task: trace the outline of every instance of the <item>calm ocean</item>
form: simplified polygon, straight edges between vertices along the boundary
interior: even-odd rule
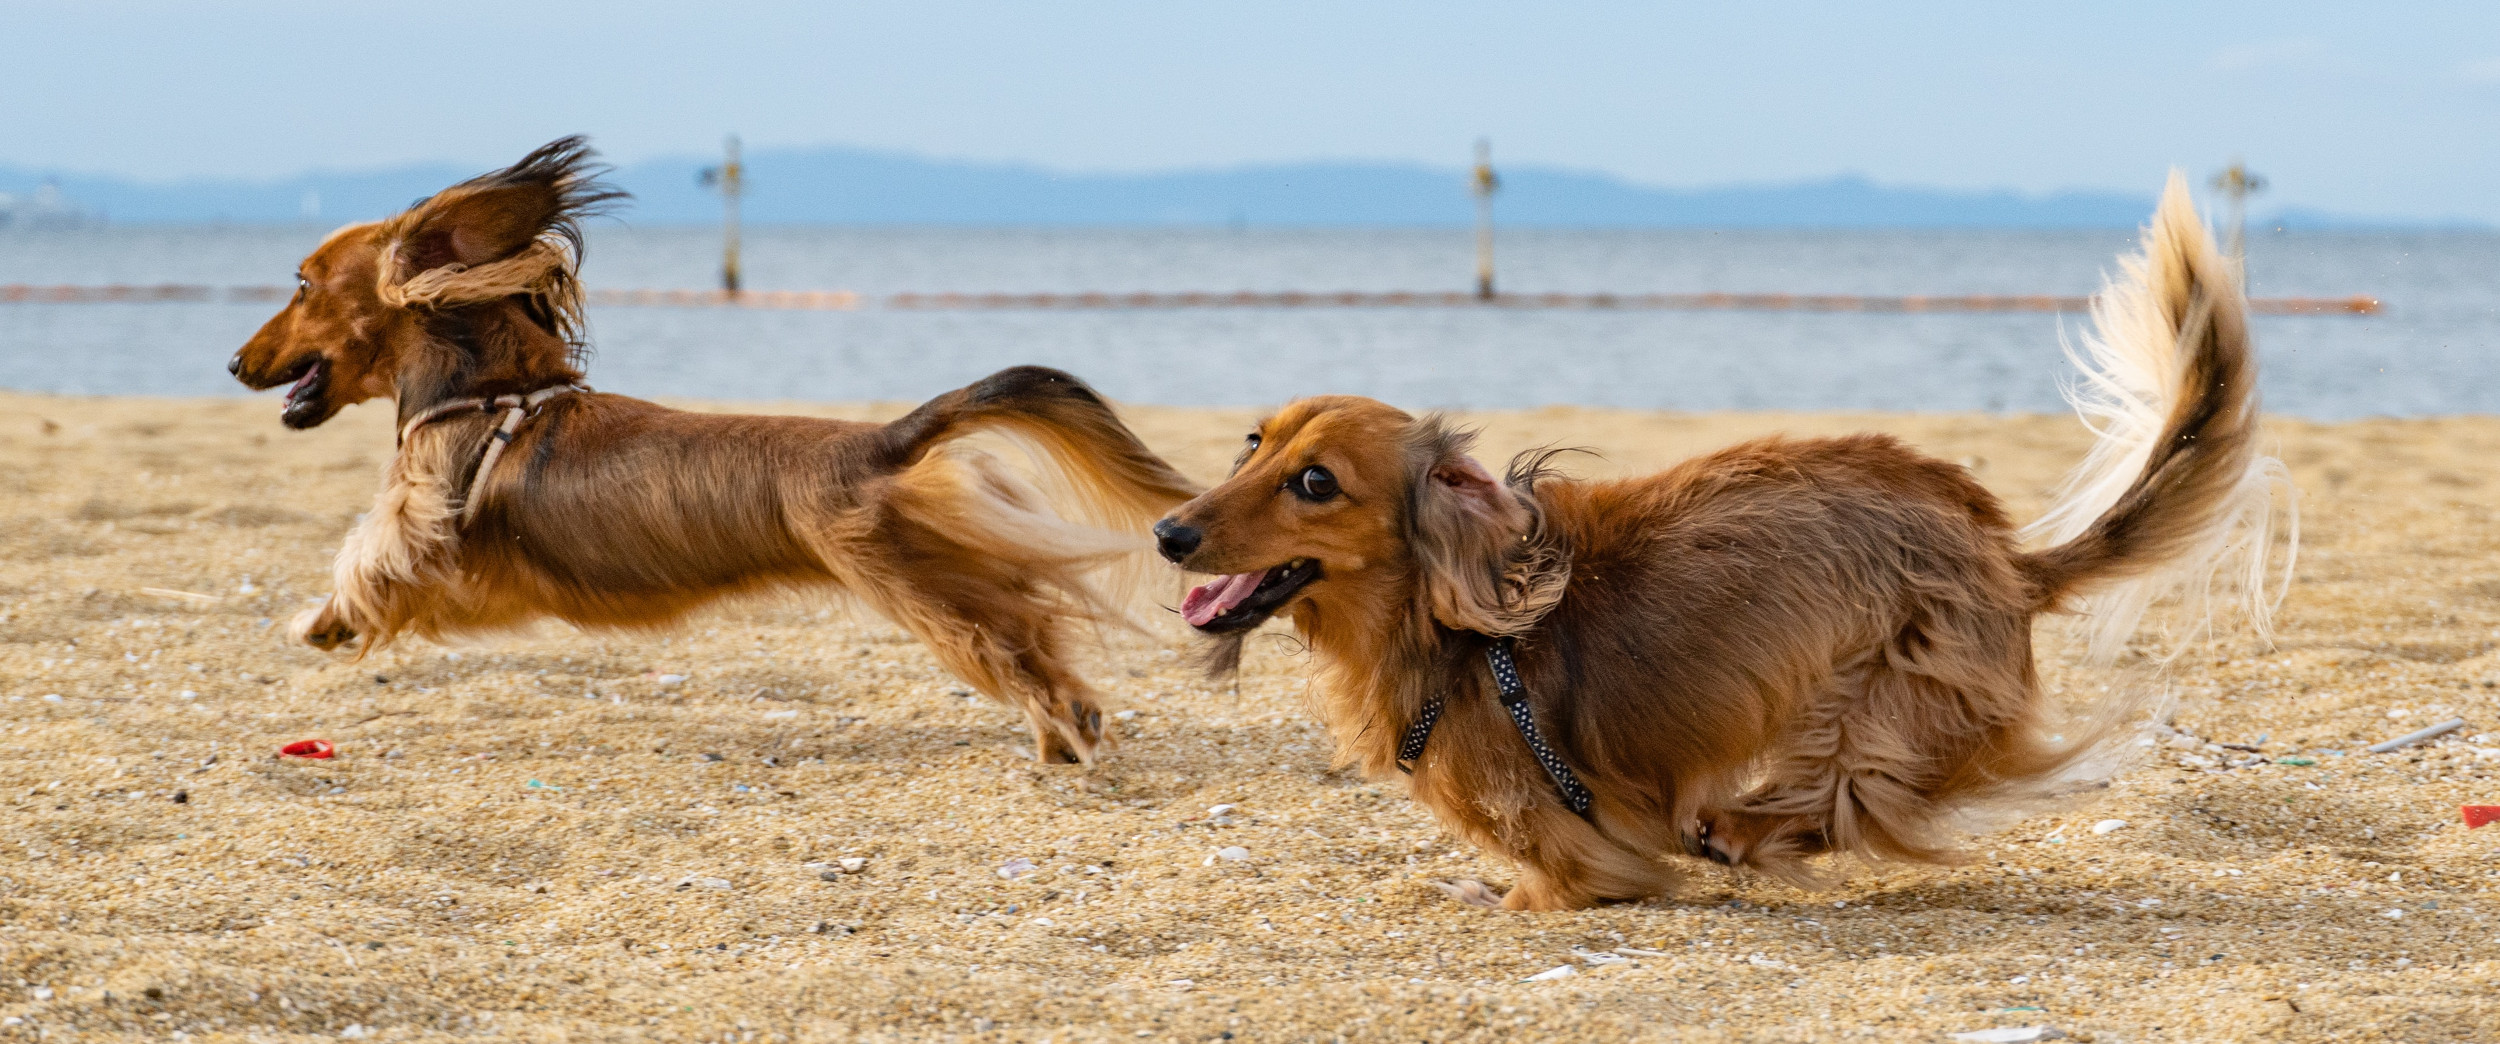
[[[915,400],[1006,365],[1032,361],[1071,369],[1121,400],[1173,404],[1267,404],[1314,392],[1359,392],[1409,406],[1523,407],[1559,403],[1670,409],[2060,410],[2061,340],[2081,330],[2081,316],[1620,312],[1446,309],[1216,309],[1068,312],[794,312],[603,307],[592,312],[594,385],[624,394],[735,399]],[[1473,254],[1465,230],[767,228],[748,231],[746,265],[750,288],[865,291],[1448,290],[1470,285]],[[2268,409],[2316,418],[2500,412],[2500,233],[2342,234],[2260,234],[2249,245],[2254,294],[2381,297],[2389,307],[2376,317],[2268,317],[2257,320]],[[2117,232],[1514,230],[1499,241],[1505,291],[2083,294],[2092,291],[2133,237]],[[274,305],[172,304],[0,304],[0,387],[83,394],[238,395],[222,364]],[[0,233],[0,283],[282,284],[324,228],[136,228]],[[598,289],[710,287],[718,250],[711,231],[604,226],[593,228],[584,276]]]

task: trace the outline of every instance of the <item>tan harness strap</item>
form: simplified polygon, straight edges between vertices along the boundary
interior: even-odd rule
[[[469,411],[503,409],[504,416],[484,445],[482,458],[475,472],[471,486],[462,500],[457,519],[457,528],[465,529],[479,509],[490,474],[521,424],[547,401],[558,395],[585,390],[575,385],[558,385],[540,389],[526,395],[503,395],[490,400],[479,398],[457,400],[438,405],[406,423],[399,432],[402,443],[419,428],[446,417]]]

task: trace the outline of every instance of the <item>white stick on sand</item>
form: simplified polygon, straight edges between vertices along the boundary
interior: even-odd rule
[[[2384,753],[2423,742],[2463,728],[2465,721],[2461,718],[2453,718],[2414,732],[2369,746],[2367,750],[2372,753]]]

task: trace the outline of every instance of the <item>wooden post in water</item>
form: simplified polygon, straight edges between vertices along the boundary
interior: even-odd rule
[[[1476,200],[1476,248],[1477,274],[1476,297],[1481,300],[1492,300],[1495,295],[1492,214],[1492,199],[1500,185],[1491,165],[1489,139],[1479,139],[1475,147],[1475,162],[1472,179],[1472,190]]]
[[[702,185],[719,187],[724,199],[724,249],[722,273],[722,290],[734,297],[741,291],[740,252],[740,203],[743,186],[743,171],[738,137],[732,133],[725,140],[725,162],[722,166],[704,169],[698,178]]]
[[[2243,162],[2236,158],[2230,166],[2215,176],[2212,184],[2228,196],[2230,213],[2227,246],[2228,254],[2240,270],[2241,277],[2245,280],[2245,233],[2246,199],[2251,194],[2262,190],[2267,186],[2264,178],[2249,171]]]

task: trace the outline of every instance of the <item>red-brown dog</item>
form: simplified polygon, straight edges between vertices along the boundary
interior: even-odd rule
[[[594,180],[587,146],[571,137],[542,147],[515,165],[451,187],[390,220],[341,228],[300,264],[297,295],[236,354],[229,369],[254,389],[292,383],[281,418],[290,428],[313,428],[349,405],[382,396],[396,400],[402,435],[372,509],[352,531],[337,560],[333,596],[296,620],[296,634],[326,650],[363,635],[367,652],[407,632],[430,637],[511,627],[549,616],[589,628],[656,629],[723,597],[802,588],[835,588],[860,598],[922,639],[949,670],[990,697],[1025,710],[1042,760],[1091,762],[1102,735],[1095,697],[1062,650],[1074,623],[1124,618],[1099,583],[1104,565],[1142,544],[1097,525],[1137,531],[1196,489],[1140,444],[1102,399],[1071,375],[1037,367],[1014,368],[933,399],[892,424],[690,413],[579,388],[579,219],[622,195]],[[953,440],[986,430],[1035,444],[1075,493],[1081,526],[1061,519],[1031,482]]]
[[[1328,396],[1292,403],[1253,432],[1232,476],[1156,526],[1164,555],[1191,571],[1226,575],[1191,592],[1181,613],[1235,655],[1245,632],[1283,611],[1318,656],[1320,706],[1344,759],[1376,775],[1408,768],[1413,792],[1452,832],[1521,864],[1521,879],[1500,905],[1545,911],[1669,893],[1688,853],[1810,884],[1809,858],[1827,853],[1927,862],[1954,858],[1954,825],[1973,810],[2047,792],[2126,731],[2125,706],[2111,704],[2056,736],[2033,670],[2032,618],[2086,600],[2103,637],[2129,635],[2150,591],[2203,587],[2230,558],[2262,632],[2269,520],[2279,465],[2255,453],[2256,381],[2237,275],[2213,247],[2175,176],[2129,279],[2102,297],[2084,408],[2102,419],[2103,437],[2043,526],[2051,546],[2026,553],[1999,502],[1959,466],[1922,456],[1888,436],[1754,440],[1645,478],[1587,483],[1553,476],[1544,453],[1519,458],[1500,481],[1467,455],[1469,436],[1367,399]],[[1491,891],[1465,881],[1452,894],[1490,904]]]

